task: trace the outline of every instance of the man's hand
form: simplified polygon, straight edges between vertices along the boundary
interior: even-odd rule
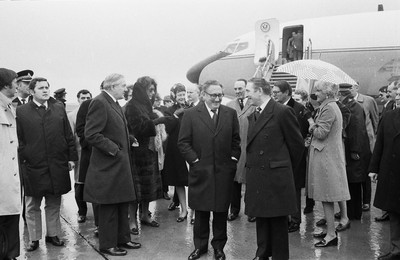
[[[357,153],[351,153],[350,155],[353,160],[359,160],[360,158],[359,154]]]
[[[72,161],[68,161],[68,165],[69,171],[73,170],[75,167],[75,163]]]
[[[372,182],[376,183],[378,175],[377,173],[370,172],[368,176],[370,177],[371,181]]]

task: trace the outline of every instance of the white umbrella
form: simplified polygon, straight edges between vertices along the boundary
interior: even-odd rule
[[[280,66],[277,68],[277,72],[283,72],[291,74],[303,79],[324,81],[336,84],[347,83],[353,85],[357,84],[353,79],[339,68],[332,64],[319,60],[298,60],[296,61],[290,62]]]

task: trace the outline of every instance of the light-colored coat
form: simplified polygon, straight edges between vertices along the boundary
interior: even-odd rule
[[[0,216],[9,215],[16,215],[21,213],[21,189],[17,153],[18,143],[16,127],[15,112],[14,108],[11,104],[12,101],[0,92],[0,164],[1,168],[0,179]]]
[[[313,132],[313,135],[309,149],[309,162],[307,176],[307,188],[308,196],[316,201],[331,202],[344,201],[350,199],[346,174],[344,148],[342,138],[342,116],[339,108],[333,99],[327,99],[320,105],[320,111],[316,114],[315,122],[317,126]]]
[[[239,183],[246,183],[246,170],[245,166],[246,160],[246,154],[244,151],[246,151],[247,140],[248,126],[249,126],[248,117],[250,115],[254,112],[255,108],[251,100],[247,100],[242,110],[237,99],[236,99],[227,103],[226,105],[236,110],[238,118],[240,131],[241,147],[241,151],[242,151],[241,155],[237,164],[237,168],[234,180]]]
[[[363,107],[365,114],[365,123],[368,135],[370,145],[370,149],[372,153],[373,151],[376,140],[376,135],[378,127],[379,119],[379,110],[377,104],[373,98],[362,94],[358,94],[357,98],[357,102],[361,104]]]
[[[67,114],[69,122],[71,127],[72,133],[74,137],[76,150],[77,150],[79,160],[77,161],[75,161],[74,173],[74,177],[75,183],[77,183],[79,179],[79,166],[81,155],[81,146],[79,142],[79,137],[77,136],[76,127],[76,123],[77,115],[79,108],[79,107],[72,111]]]

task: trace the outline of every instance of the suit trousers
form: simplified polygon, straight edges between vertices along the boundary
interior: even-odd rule
[[[349,219],[352,220],[357,219],[355,220],[360,220],[362,215],[362,183],[348,183],[349,187],[349,190],[351,198],[350,200],[346,201],[347,207],[347,214]]]
[[[45,209],[46,231],[46,236],[56,236],[60,233],[61,227],[60,221],[60,217],[61,195],[57,195],[47,194],[48,195],[36,197],[25,196],[26,206],[26,220],[28,228],[29,235],[29,239],[32,241],[38,240],[42,238],[42,223],[41,208],[40,208],[43,197],[45,198],[45,204],[44,211]]]
[[[366,181],[364,182],[362,182],[362,203],[365,204],[370,204],[371,202],[371,192],[372,187],[371,186],[371,182],[370,178],[366,178]]]
[[[81,216],[86,216],[87,214],[87,204],[83,199],[84,183],[76,183],[74,184],[75,196],[75,200],[78,207],[78,215]]]
[[[300,188],[296,187],[296,202],[298,210],[297,211],[295,214],[291,215],[291,221],[296,223],[299,224],[301,223],[301,186]]]
[[[390,239],[391,247],[390,252],[398,257],[400,257],[400,214],[396,212],[392,211],[388,211],[390,219]]]
[[[285,260],[289,259],[289,250],[288,227],[287,216],[281,216],[277,217],[266,218],[258,217],[256,218],[257,248],[256,256],[268,259],[271,255],[273,260]]]
[[[233,184],[231,202],[230,209],[230,213],[235,214],[239,214],[240,210],[241,202],[241,198],[242,184],[238,182],[234,181]]]
[[[5,236],[7,240],[8,246],[6,249],[6,253],[5,258],[13,259],[14,258],[18,257],[20,254],[20,246],[19,227],[19,223],[20,215],[3,215],[5,216],[0,216],[0,232],[4,232]],[[1,259],[1,254],[0,257]]]
[[[118,204],[99,204],[99,244],[100,250],[115,247],[119,244],[127,243],[131,241],[130,236],[130,232],[128,215],[128,211],[129,203],[120,203]]]
[[[210,211],[200,211],[196,210],[195,212],[194,235],[194,244],[196,249],[207,250],[210,230],[209,222],[210,220]],[[214,249],[223,249],[227,241],[227,219],[228,211],[224,212],[213,212],[213,222],[212,220],[213,237],[211,241],[211,244]]]

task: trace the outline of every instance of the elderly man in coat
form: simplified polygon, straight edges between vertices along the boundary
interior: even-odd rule
[[[0,249],[0,259],[14,259],[20,255],[19,220],[21,211],[21,191],[17,151],[18,144],[15,115],[15,111],[12,105],[12,99],[16,91],[17,85],[16,79],[18,74],[13,71],[5,68],[0,68],[0,155],[0,164],[2,168],[1,172],[0,183],[0,235],[6,238],[6,248],[2,245]]]
[[[234,87],[235,93],[237,98],[227,103],[227,106],[232,108],[236,110],[239,122],[240,130],[241,146],[241,150],[245,151],[247,143],[248,120],[247,118],[250,114],[254,112],[255,106],[253,106],[251,100],[247,99],[245,95],[247,81],[244,79],[239,79],[234,83]],[[233,186],[231,203],[230,208],[230,213],[228,216],[228,221],[234,221],[238,216],[240,211],[241,205],[241,200],[242,184],[246,184],[246,171],[245,167],[246,157],[246,153],[242,152],[238,162]],[[256,218],[249,216],[248,219],[249,222],[254,222]]]
[[[378,259],[385,260],[389,260],[400,259],[400,159],[399,161],[400,153],[400,89],[397,89],[396,102],[397,109],[386,112],[379,125],[376,143],[372,156],[369,168],[371,180],[377,183],[374,206],[388,212],[390,219],[390,248],[386,254],[381,255]]]
[[[132,242],[130,238],[130,233],[128,215],[128,204],[136,199],[132,173],[132,164],[130,160],[130,146],[129,135],[127,127],[127,122],[120,106],[117,100],[123,99],[126,88],[125,78],[119,74],[111,74],[104,79],[103,86],[103,91],[91,101],[86,119],[85,132],[86,142],[93,147],[84,187],[84,200],[93,203],[99,204],[99,243],[100,251],[107,254],[117,256],[127,255],[127,251],[121,248],[132,249],[136,249],[142,246],[138,243]]]
[[[293,214],[297,211],[296,194],[293,171],[299,164],[304,148],[304,143],[295,114],[292,108],[281,104],[271,99],[271,87],[264,79],[254,78],[248,81],[246,89],[247,97],[252,100],[254,105],[257,106],[256,111],[248,117],[249,121],[249,127],[247,143],[246,180],[245,213],[256,217],[257,244],[258,246],[255,259],[268,259],[271,255],[273,259],[289,259],[288,222],[288,215]]]
[[[187,162],[191,165],[189,176],[189,207],[195,210],[194,239],[195,250],[189,256],[189,260],[198,259],[201,255],[206,253],[208,245],[210,212],[213,211],[213,238],[211,242],[214,249],[215,259],[221,260],[226,258],[223,249],[227,241],[227,218],[237,161],[241,154],[240,143],[239,126],[236,111],[221,104],[223,93],[222,85],[218,81],[210,80],[205,82],[203,87],[204,101],[191,109],[185,111],[181,124],[178,142],[178,148]]]
[[[71,129],[64,107],[61,103],[50,98],[50,86],[48,82],[45,78],[33,78],[29,85],[33,100],[24,105],[17,106],[17,130],[19,142],[19,154],[24,185],[26,208],[26,220],[28,228],[30,241],[27,251],[32,251],[37,249],[42,235],[42,220],[40,207],[43,197],[45,198],[46,228],[47,228],[46,241],[56,246],[63,246],[64,242],[58,239],[60,232],[60,216],[61,196],[71,190],[71,186],[69,172],[74,167],[74,163],[78,158]]]

